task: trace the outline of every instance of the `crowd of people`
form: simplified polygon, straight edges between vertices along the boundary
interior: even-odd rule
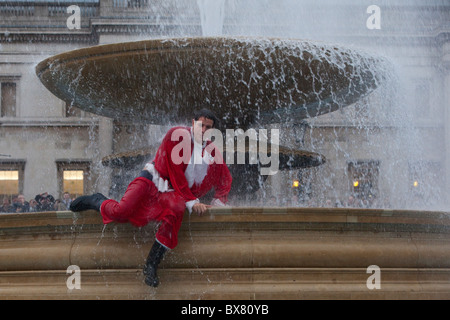
[[[56,199],[50,194],[46,193],[37,194],[34,198],[27,201],[24,195],[21,194],[13,198],[11,203],[9,198],[5,197],[1,206],[0,207],[0,213],[15,213],[32,212],[55,211],[65,211],[70,210],[70,204],[73,200],[68,192],[65,192],[62,199]],[[305,201],[301,201],[295,194],[289,199],[280,199],[274,196],[270,197],[268,202],[258,203],[261,205],[271,207],[283,206],[296,207],[323,207],[372,208],[377,208],[378,204],[371,202],[358,199],[350,195],[346,201],[337,201],[333,203],[330,199],[328,199],[322,203],[318,203],[312,199]]]
[[[7,197],[4,198],[0,207],[0,213],[21,213],[32,212],[55,211],[65,211],[70,210],[69,207],[72,199],[69,193],[65,192],[62,199],[56,199],[51,195],[46,192],[37,195],[33,198],[27,201],[24,195],[20,194],[17,196],[12,198],[12,201]]]

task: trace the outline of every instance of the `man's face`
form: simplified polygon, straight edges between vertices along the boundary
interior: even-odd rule
[[[193,119],[192,121],[192,125],[194,133],[194,138],[198,143],[202,143],[203,141],[203,136],[206,131],[213,128],[214,122],[213,120],[204,117],[200,117],[197,121]]]

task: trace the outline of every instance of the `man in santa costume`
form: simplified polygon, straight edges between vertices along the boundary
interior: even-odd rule
[[[99,193],[88,196],[82,196],[74,200],[71,204],[70,209],[75,212],[93,209],[99,211],[105,224],[115,221],[123,223],[129,222],[138,227],[143,226],[155,220],[160,222],[155,241],[148,256],[144,270],[146,284],[154,287],[158,286],[157,268],[166,251],[175,248],[178,242],[178,233],[186,209],[201,216],[212,205],[224,206],[231,188],[232,178],[228,168],[224,162],[220,152],[213,143],[204,137],[206,131],[215,127],[218,121],[215,116],[209,109],[202,109],[194,114],[191,127],[174,127],[167,132],[159,148],[153,161],[147,163],[140,175],[131,182],[120,202],[110,199]],[[204,204],[199,199],[214,188],[215,192],[211,205]]]

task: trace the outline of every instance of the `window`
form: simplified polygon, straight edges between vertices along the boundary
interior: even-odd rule
[[[442,166],[439,162],[426,161],[409,162],[409,192],[410,200],[413,205],[432,205],[436,203],[441,199],[444,186],[443,179],[444,176]]]
[[[0,116],[3,117],[15,117],[16,115],[16,83],[14,82],[1,82],[1,89],[0,93],[1,97],[0,102]]]
[[[348,163],[348,176],[350,180],[350,187],[353,192],[354,196],[362,200],[372,200],[377,197],[378,193],[379,162],[379,161],[370,160],[366,161],[356,161]]]
[[[291,185],[294,194],[298,196],[298,201],[305,202],[311,198],[312,194],[312,170],[305,170],[299,169],[301,170],[292,171]]]
[[[64,170],[63,173],[63,192],[68,192],[72,195],[80,195],[84,194],[83,185],[84,187],[84,171],[82,170]]]
[[[0,182],[1,198],[2,198],[6,196],[12,197],[11,196],[19,194],[19,171],[17,170],[0,170]]]
[[[24,174],[25,160],[8,160],[6,161],[0,161],[0,199],[7,197],[11,201],[13,197],[19,194],[23,193],[24,178]]]
[[[58,191],[61,198],[64,192],[69,192],[71,198],[77,197],[88,193],[89,187],[87,178],[89,174],[90,168],[90,162],[82,160],[57,160],[58,182]]]

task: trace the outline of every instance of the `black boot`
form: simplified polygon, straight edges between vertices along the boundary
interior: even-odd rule
[[[143,272],[145,276],[145,283],[150,286],[155,287],[159,286],[159,279],[157,275],[157,268],[167,249],[157,241],[155,241],[149,253],[146,263],[144,267]]]
[[[75,199],[70,205],[70,210],[74,212],[78,212],[88,210],[93,210],[100,211],[100,207],[103,201],[107,200],[108,198],[104,196],[104,195],[100,193],[98,193],[88,196],[82,196]]]

